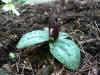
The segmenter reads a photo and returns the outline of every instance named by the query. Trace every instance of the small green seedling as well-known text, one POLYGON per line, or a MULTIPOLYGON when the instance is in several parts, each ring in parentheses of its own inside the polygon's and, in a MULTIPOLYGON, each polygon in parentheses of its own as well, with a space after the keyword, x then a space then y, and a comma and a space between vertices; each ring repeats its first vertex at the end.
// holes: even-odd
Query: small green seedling
POLYGON ((80 51, 78 47, 73 41, 66 39, 69 35, 68 34, 63 32, 59 32, 59 28, 57 24, 54 22, 55 23, 51 22, 48 29, 46 26, 43 31, 41 30, 37 30, 30 32, 29 32, 22 36, 22 37, 18 43, 17 46, 17 48, 24 48, 24 47, 36 44, 41 43, 45 41, 49 41, 50 51, 53 56, 60 62, 66 66, 69 70, 77 70, 79 66, 80 62, 80 51), (51 25, 53 24, 53 29, 51 29, 51 25))
POLYGON ((10 55, 10 59, 14 59, 16 57, 14 53, 10 52, 9 57, 10 55))
POLYGON ((11 11, 17 15, 18 16, 21 14, 15 9, 15 5, 12 3, 12 0, 3 0, 1 1, 5 3, 5 5, 1 8, 5 11, 11 11))

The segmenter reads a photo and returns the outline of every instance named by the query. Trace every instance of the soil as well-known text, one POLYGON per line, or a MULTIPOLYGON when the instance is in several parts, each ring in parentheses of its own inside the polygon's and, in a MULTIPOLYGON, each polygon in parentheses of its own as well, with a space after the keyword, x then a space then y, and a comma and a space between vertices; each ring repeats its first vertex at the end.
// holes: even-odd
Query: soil
POLYGON ((12 70, 9 73, 12 75, 57 75, 100 75, 100 2, 92 2, 83 4, 79 3, 70 3, 70 2, 66 4, 65 3, 55 2, 56 3, 45 4, 41 4, 32 6, 28 5, 21 6, 18 11, 22 14, 18 17, 19 16, 12 16, 7 12, 1 12, 0 15, 0 64, 1 68, 5 68, 6 71, 8 71, 7 67, 2 67, 6 64, 7 64, 12 68, 8 68, 12 70), (70 39, 72 40, 79 46, 81 53, 81 63, 79 68, 78 71, 68 71, 68 69, 63 65, 56 60, 51 54, 49 50, 48 42, 43 43, 21 49, 17 49, 16 46, 18 42, 22 35, 28 32, 35 30, 42 30, 46 25, 46 28, 49 24, 49 18, 51 13, 55 13, 57 22, 58 23, 60 27, 60 31, 66 32, 66 33, 70 34, 70 37, 66 39, 70 39), (13 60, 9 58, 9 53, 11 52, 15 53, 16 57, 16 59, 13 59, 13 60))

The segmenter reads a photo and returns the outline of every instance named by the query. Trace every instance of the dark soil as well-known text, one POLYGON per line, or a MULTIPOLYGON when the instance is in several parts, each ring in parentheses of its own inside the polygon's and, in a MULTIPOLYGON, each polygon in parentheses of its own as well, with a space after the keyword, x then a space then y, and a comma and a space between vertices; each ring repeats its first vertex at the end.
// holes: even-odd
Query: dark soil
MULTIPOLYGON (((19 12, 20 10, 21 14, 19 17, 13 16, 15 17, 11 17, 9 13, 5 12, 0 13, 0 65, 2 69, 4 65, 4 64, 8 64, 11 68, 10 67, 11 71, 10 74, 15 75, 23 75, 21 74, 28 75, 91 75, 100 75, 100 4, 99 2, 95 2, 83 4, 77 3, 70 3, 66 4, 57 2, 56 3, 44 4, 32 6, 27 5, 20 7, 19 12), (51 13, 55 13, 57 21, 60 26, 60 31, 63 31, 71 35, 70 36, 68 39, 75 41, 75 42, 79 47, 81 51, 81 63, 78 71, 73 71, 75 72, 68 71, 66 67, 65 67, 60 63, 50 54, 49 49, 48 42, 47 42, 40 44, 34 46, 26 47, 20 50, 16 48, 16 46, 18 42, 22 35, 30 31, 36 30, 38 29, 42 30, 44 27, 50 25, 48 24, 49 18, 51 13), (14 52, 16 55, 16 59, 12 60, 9 58, 9 54, 10 52, 14 52)), ((5 68, 8 72, 7 67, 5 67, 5 68)))

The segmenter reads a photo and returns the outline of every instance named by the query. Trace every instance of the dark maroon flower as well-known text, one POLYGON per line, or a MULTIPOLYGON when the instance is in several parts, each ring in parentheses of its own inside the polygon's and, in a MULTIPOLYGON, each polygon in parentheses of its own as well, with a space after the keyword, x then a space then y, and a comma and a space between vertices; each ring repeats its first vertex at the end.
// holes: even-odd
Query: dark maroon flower
POLYGON ((54 16, 54 12, 50 17, 49 22, 49 37, 54 39, 54 42, 56 40, 59 34, 59 27, 55 20, 54 16), (51 32, 51 28, 52 26, 53 30, 51 32))
POLYGON ((53 29, 51 33, 51 37, 55 38, 54 39, 54 41, 58 38, 59 32, 59 28, 58 24, 55 23, 53 26, 53 29))

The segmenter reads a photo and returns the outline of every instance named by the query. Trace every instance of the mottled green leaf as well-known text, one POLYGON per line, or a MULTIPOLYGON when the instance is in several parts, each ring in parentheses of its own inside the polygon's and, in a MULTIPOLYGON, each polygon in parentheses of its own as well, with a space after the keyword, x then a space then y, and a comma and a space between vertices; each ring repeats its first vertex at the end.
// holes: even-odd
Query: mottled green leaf
POLYGON ((64 32, 59 32, 59 37, 57 38, 62 39, 66 38, 70 35, 64 32))
POLYGON ((21 48, 32 45, 40 43, 48 40, 48 33, 44 32, 46 31, 37 30, 35 31, 29 32, 22 36, 22 37, 18 43, 17 46, 17 48, 21 48))
POLYGON ((49 28, 48 27, 44 27, 44 29, 43 30, 49 33, 49 28))
POLYGON ((64 39, 59 39, 57 40, 55 41, 57 42, 51 43, 52 42, 49 43, 50 49, 51 52, 56 59, 63 64, 70 70, 77 70, 79 66, 80 62, 80 51, 78 47, 75 43, 70 40, 64 39))

